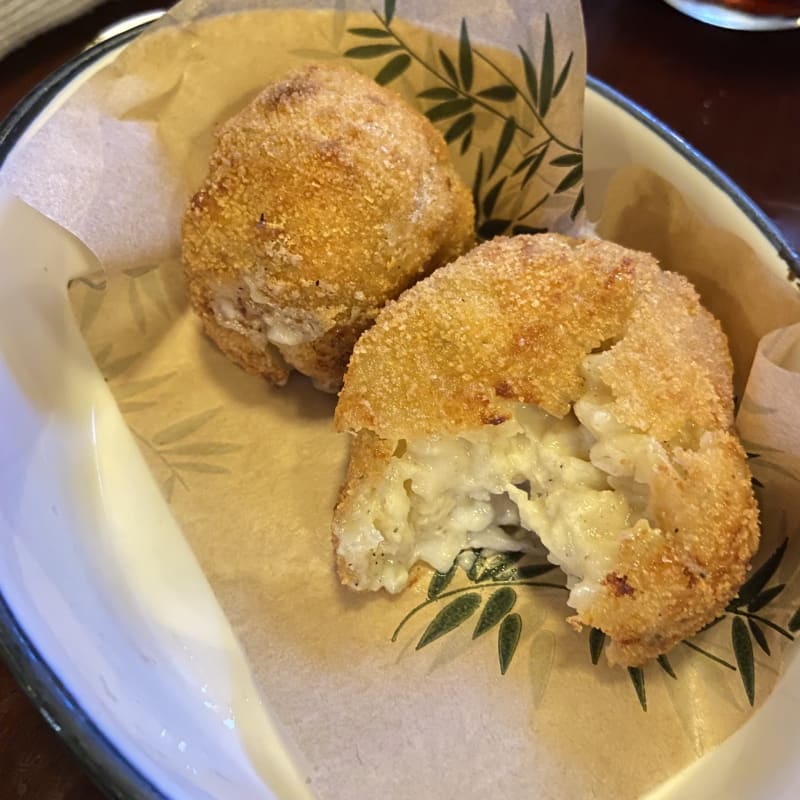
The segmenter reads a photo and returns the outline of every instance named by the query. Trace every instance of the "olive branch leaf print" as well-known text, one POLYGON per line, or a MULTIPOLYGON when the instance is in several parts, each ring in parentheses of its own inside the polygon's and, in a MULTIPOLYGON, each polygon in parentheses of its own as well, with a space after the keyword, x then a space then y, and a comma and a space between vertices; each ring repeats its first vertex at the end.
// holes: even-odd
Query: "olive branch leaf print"
MULTIPOLYGON (((415 650, 421 650, 458 629, 478 614, 470 639, 475 640, 496 632, 498 663, 501 675, 507 672, 517 651, 524 627, 525 615, 515 610, 521 592, 530 591, 524 587, 568 592, 563 580, 540 579, 556 569, 554 564, 531 561, 520 553, 498 553, 487 550, 467 550, 446 573, 433 572, 424 598, 401 619, 390 640, 396 642, 409 621, 429 610, 437 609, 416 644, 415 650)), ((681 643, 688 649, 728 670, 738 672, 747 701, 751 706, 755 703, 756 667, 754 652, 756 647, 771 656, 770 637, 777 635, 793 641, 795 632, 800 631, 800 609, 795 610, 784 627, 762 613, 783 591, 785 583, 773 581, 787 550, 787 537, 751 575, 720 617, 710 623, 694 637, 681 643), (733 662, 711 652, 697 642, 702 634, 726 620, 730 620, 730 644, 733 662)), ((656 668, 674 680, 680 679, 667 655, 661 655, 652 664, 627 670, 635 696, 642 710, 647 711, 647 675, 656 668)), ((608 636, 602 631, 593 627, 588 634, 589 659, 593 665, 598 665, 608 636)))
POLYGON ((446 143, 457 146, 462 156, 475 145, 474 131, 480 116, 493 118, 498 130, 492 152, 480 153, 473 182, 476 210, 476 227, 479 237, 487 239, 500 234, 539 232, 527 221, 550 197, 578 188, 570 213, 573 220, 583 207, 583 165, 582 144, 565 141, 554 129, 549 117, 570 76, 574 55, 571 51, 559 62, 550 17, 546 14, 544 39, 537 66, 531 54, 523 46, 518 46, 524 83, 515 80, 471 40, 467 20, 462 18, 455 52, 451 54, 439 47, 434 61, 425 58, 411 46, 393 25, 396 8, 394 3, 385 3, 382 14, 374 9, 375 26, 348 27, 348 33, 363 41, 343 51, 346 57, 358 60, 380 60, 381 64, 374 77, 379 84, 386 85, 399 78, 415 63, 422 67, 434 83, 416 94, 428 119, 441 127, 446 143), (533 178, 547 171, 549 188, 537 202, 526 209, 514 210, 513 199, 533 178), (527 119, 521 119, 510 110, 510 104, 521 100, 527 119), (508 174, 496 181, 491 180, 504 164, 508 174), (514 164, 507 163, 513 152, 522 153, 514 164))

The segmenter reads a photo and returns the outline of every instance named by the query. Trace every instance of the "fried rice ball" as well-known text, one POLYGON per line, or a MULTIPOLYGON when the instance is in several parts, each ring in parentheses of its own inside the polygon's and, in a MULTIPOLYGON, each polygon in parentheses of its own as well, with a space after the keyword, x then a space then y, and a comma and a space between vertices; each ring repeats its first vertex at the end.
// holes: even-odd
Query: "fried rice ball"
POLYGON ((568 577, 570 622, 602 629, 611 640, 605 650, 611 662, 635 667, 665 652, 718 616, 742 584, 759 539, 758 513, 744 452, 733 430, 732 365, 724 333, 683 276, 661 270, 652 256, 598 240, 581 241, 548 234, 492 239, 420 283, 385 308, 355 347, 336 411, 337 428, 355 433, 346 479, 334 514, 333 531, 340 579, 355 589, 401 591, 420 562, 445 572, 465 547, 517 552, 531 549, 536 536, 568 577))
POLYGON ((265 88, 249 105, 220 127, 206 180, 190 202, 183 221, 183 259, 191 303, 209 335, 226 355, 245 369, 282 386, 293 369, 310 376, 320 390, 338 391, 354 343, 385 303, 428 274, 465 252, 473 243, 474 210, 471 195, 454 170, 444 139, 425 118, 399 96, 346 66, 310 65, 265 88))

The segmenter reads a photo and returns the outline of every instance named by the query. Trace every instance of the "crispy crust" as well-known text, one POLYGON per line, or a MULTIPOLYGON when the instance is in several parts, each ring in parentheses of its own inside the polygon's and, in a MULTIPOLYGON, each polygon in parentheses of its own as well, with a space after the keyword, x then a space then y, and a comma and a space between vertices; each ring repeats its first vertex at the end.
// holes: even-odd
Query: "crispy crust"
POLYGON ((204 330, 223 352, 247 372, 264 377, 275 385, 282 386, 286 384, 291 370, 286 365, 280 354, 274 347, 268 346, 260 350, 255 350, 249 338, 240 332, 219 325, 211 312, 201 317, 204 330))
MULTIPOLYGON (((332 390, 338 389, 355 337, 371 323, 380 308, 414 282, 464 252, 473 242, 474 213, 471 196, 451 165, 446 143, 430 123, 395 94, 345 66, 311 65, 272 85, 220 128, 207 179, 188 205, 183 224, 183 258, 192 306, 204 321, 215 317, 215 299, 221 288, 251 286, 237 296, 251 305, 251 324, 258 325, 264 310, 304 321, 311 331, 300 344, 276 345, 285 362, 332 390)), ((205 325, 207 332, 234 361, 273 380, 272 357, 263 355, 263 336, 252 341, 244 328, 235 348, 219 329, 231 328, 217 316, 214 323, 205 325)))
MULTIPOLYGON (((338 553, 339 538, 338 533, 346 527, 354 505, 358 502, 360 494, 368 487, 375 487, 380 483, 387 467, 396 451, 397 442, 382 440, 369 431, 364 430, 353 436, 345 480, 341 488, 334 514, 332 529, 332 541, 336 559, 336 570, 342 585, 358 589, 359 577, 338 553)), ((424 564, 420 563, 412 567, 409 572, 408 586, 412 586, 430 569, 424 564)))
POLYGON ((698 451, 675 449, 671 455, 671 464, 661 466, 653 491, 658 527, 655 532, 641 525, 632 539, 623 541, 616 570, 606 580, 605 590, 586 613, 573 617, 570 621, 601 628, 613 639, 605 651, 610 662, 636 667, 665 652, 720 615, 743 583, 750 560, 757 549, 759 536, 758 512, 752 491, 750 475, 741 446, 732 434, 720 431, 706 435, 698 451), (619 591, 620 580, 627 590, 619 591))
POLYGON ((652 256, 596 240, 580 242, 553 235, 494 240, 479 247, 404 294, 399 301, 388 306, 355 346, 336 413, 337 428, 357 432, 353 460, 333 524, 346 525, 349 504, 356 493, 378 482, 398 439, 458 434, 488 424, 502 424, 517 402, 534 403, 555 416, 563 416, 586 389, 579 365, 586 355, 603 346, 594 363, 601 378, 611 389, 613 412, 619 421, 659 439, 670 458, 659 467, 653 486, 653 528, 644 520, 620 547, 618 562, 589 608, 569 621, 601 628, 613 639, 606 651, 611 662, 634 666, 664 652, 718 616, 740 587, 758 543, 758 514, 744 453, 732 430, 732 366, 724 334, 684 277, 661 271, 652 256))
POLYGON ((352 440, 345 481, 341 488, 334 515, 332 534, 334 552, 337 553, 336 568, 342 585, 358 588, 359 577, 338 554, 339 539, 337 532, 350 516, 352 503, 357 502, 358 494, 367 486, 375 486, 380 482, 395 450, 395 443, 381 439, 369 431, 361 431, 352 440))
POLYGON ((584 356, 603 345, 620 342, 604 354, 603 375, 616 394, 615 412, 621 420, 666 441, 682 433, 689 419, 699 430, 732 424, 731 365, 726 340, 717 321, 701 306, 696 292, 683 277, 661 271, 652 256, 598 240, 578 242, 555 234, 493 239, 406 292, 401 301, 388 305, 373 327, 357 342, 335 414, 338 430, 370 429, 386 439, 454 433, 507 419, 515 402, 532 403, 561 418, 585 389, 579 366, 584 356))

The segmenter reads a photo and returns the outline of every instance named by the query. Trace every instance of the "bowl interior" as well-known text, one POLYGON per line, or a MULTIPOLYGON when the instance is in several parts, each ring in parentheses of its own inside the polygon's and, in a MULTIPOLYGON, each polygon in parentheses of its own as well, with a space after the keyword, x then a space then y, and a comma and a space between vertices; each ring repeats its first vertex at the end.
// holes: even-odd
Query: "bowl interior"
MULTIPOLYGON (((0 598, 4 607, 2 639, 22 681, 27 681, 38 663, 37 694, 57 728, 62 725, 78 748, 100 764, 101 779, 128 784, 133 794, 205 797, 310 797, 302 760, 287 741, 253 683, 244 655, 208 584, 149 473, 136 444, 79 333, 65 294, 68 281, 97 269, 92 255, 62 229, 10 196, 0 197, 0 296, 5 299, 0 321, 0 400, 9 432, 0 441, 0 530, 5 556, 0 561, 0 598)), ((615 170, 630 164, 645 164, 668 178, 716 225, 741 236, 775 275, 786 276, 788 250, 761 213, 709 165, 666 130, 602 86, 592 82, 586 96, 586 174, 595 189, 589 204, 592 212, 615 170)), ((653 793, 653 797, 763 797, 766 785, 781 786, 774 796, 795 796, 800 786, 800 769, 793 765, 800 669, 795 658, 775 691, 749 723, 721 747, 653 793)), ((87 65, 59 94, 52 88, 47 104, 20 141, 47 117, 79 82, 114 54, 87 65)))

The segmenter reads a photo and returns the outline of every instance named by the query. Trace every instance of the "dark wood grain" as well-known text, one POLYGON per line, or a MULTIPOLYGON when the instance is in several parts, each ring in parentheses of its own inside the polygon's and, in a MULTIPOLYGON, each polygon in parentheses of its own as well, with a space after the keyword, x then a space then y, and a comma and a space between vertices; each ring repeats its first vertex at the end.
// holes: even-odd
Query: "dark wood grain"
MULTIPOLYGON (((688 19, 658 0, 584 0, 590 71, 654 113, 720 166, 771 216, 796 249, 800 247, 800 32, 749 34, 712 28, 688 19)), ((16 685, 7 671, 0 665, 0 797, 70 800, 94 800, 103 797, 16 685)), ((92 39, 102 27, 123 16, 163 5, 146 0, 118 0, 39 38, 0 61, 0 117, 4 116, 28 90, 92 39)))
POLYGON ((6 669, 0 664, 0 798, 29 798, 33 800, 98 800, 103 796, 87 777, 72 755, 33 707, 6 669))
POLYGON ((724 30, 696 22, 657 0, 583 0, 589 71, 653 112, 726 172, 774 220, 796 249, 800 249, 800 49, 800 31, 753 33, 724 30))

